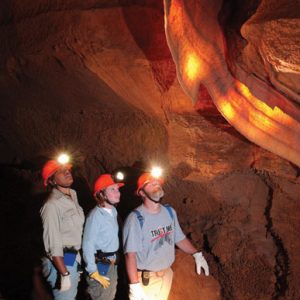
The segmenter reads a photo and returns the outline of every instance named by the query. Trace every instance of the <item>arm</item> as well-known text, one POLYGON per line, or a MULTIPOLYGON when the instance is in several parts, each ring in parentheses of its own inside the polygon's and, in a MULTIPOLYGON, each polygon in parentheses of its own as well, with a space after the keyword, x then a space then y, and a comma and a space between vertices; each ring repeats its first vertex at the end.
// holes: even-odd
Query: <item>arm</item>
POLYGON ((41 214, 43 225, 43 239, 46 252, 49 254, 54 264, 57 269, 61 274, 64 274, 68 271, 64 263, 63 256, 63 247, 60 230, 59 231, 60 226, 59 213, 55 205, 51 203, 46 203, 42 209, 41 214))
POLYGON ((186 253, 191 254, 192 254, 195 260, 197 274, 201 275, 201 268, 203 268, 206 276, 210 275, 209 274, 209 268, 207 262, 204 257, 203 258, 202 252, 197 252, 197 250, 192 244, 189 239, 187 239, 184 235, 184 238, 180 238, 183 234, 179 225, 177 217, 175 219, 175 227, 176 231, 175 232, 177 239, 176 244, 180 249, 186 253))
POLYGON ((198 251, 197 250, 192 244, 189 239, 185 238, 184 239, 176 243, 177 247, 186 253, 190 254, 194 254, 198 251))
POLYGON ((129 282, 129 299, 132 300, 147 300, 147 298, 143 290, 141 283, 139 282, 137 268, 136 257, 136 253, 134 252, 129 252, 125 254, 125 258, 126 266, 129 282))
POLYGON ((67 271, 68 273, 68 271, 64 263, 63 257, 57 256, 53 256, 52 259, 53 263, 58 271, 59 271, 60 274, 66 274, 67 271))
POLYGON ((99 274, 95 260, 96 247, 95 240, 99 236, 99 232, 98 227, 99 229, 100 223, 99 216, 92 211, 88 217, 85 225, 83 239, 82 247, 83 251, 83 257, 86 264, 86 269, 90 277, 95 280, 99 282, 105 289, 109 287, 110 283, 109 278, 105 276, 99 274))
POLYGON ((84 230, 82 246, 83 253, 83 257, 86 264, 86 269, 88 273, 89 274, 90 274, 97 271, 97 267, 95 261, 95 254, 96 250, 95 247, 94 242, 97 236, 97 224, 95 215, 91 214, 87 217, 84 230))
POLYGON ((142 239, 141 234, 142 234, 140 226, 137 219, 135 215, 129 215, 125 222, 125 225, 123 229, 123 239, 125 256, 125 260, 126 266, 129 282, 129 300, 145 300, 147 299, 145 295, 141 284, 139 281, 137 269, 137 257, 136 253, 141 250, 141 243, 142 239))
POLYGON ((57 208, 54 204, 50 203, 46 203, 41 211, 41 216, 43 224, 43 239, 46 252, 50 256, 53 263, 56 268, 60 274, 60 291, 62 292, 66 291, 70 289, 71 285, 70 275, 65 275, 68 271, 64 263, 63 256, 63 247, 60 230, 60 224, 59 213, 57 208))
POLYGON ((125 254, 126 269, 127 271, 129 282, 130 284, 139 282, 138 277, 137 268, 136 257, 136 253, 134 252, 130 252, 125 254))
POLYGON ((125 256, 125 260, 128 277, 130 283, 136 283, 139 281, 137 271, 138 266, 137 265, 137 253, 142 250, 142 232, 141 227, 137 218, 135 214, 131 213, 127 218, 124 225, 123 230, 123 245, 125 256))
POLYGON ((209 274, 209 268, 207 262, 204 257, 203 258, 202 252, 197 252, 197 250, 187 238, 184 239, 176 244, 180 249, 186 253, 191 254, 192 254, 195 260, 196 264, 196 270, 199 275, 201 274, 201 268, 203 268, 206 276, 210 275, 209 274))

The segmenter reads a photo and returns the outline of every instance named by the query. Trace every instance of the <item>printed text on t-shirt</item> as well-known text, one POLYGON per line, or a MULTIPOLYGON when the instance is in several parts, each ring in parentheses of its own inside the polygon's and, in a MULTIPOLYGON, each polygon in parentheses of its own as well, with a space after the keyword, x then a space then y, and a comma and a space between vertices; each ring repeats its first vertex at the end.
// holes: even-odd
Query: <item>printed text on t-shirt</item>
POLYGON ((152 237, 151 242, 153 242, 158 239, 160 239, 173 232, 172 223, 171 225, 165 226, 159 226, 159 228, 154 230, 151 230, 151 233, 152 237))

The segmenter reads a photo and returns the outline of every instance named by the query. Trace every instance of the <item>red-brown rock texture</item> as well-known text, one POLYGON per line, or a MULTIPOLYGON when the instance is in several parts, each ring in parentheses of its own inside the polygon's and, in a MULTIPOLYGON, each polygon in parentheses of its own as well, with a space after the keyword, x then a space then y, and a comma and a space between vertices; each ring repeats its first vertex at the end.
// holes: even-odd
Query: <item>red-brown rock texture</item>
MULTIPOLYGON (((166 200, 176 209, 184 231, 203 252, 209 263, 211 274, 208 278, 195 275, 193 258, 179 252, 174 266, 175 276, 170 300, 263 299, 300 299, 300 242, 298 236, 300 221, 298 215, 300 190, 299 167, 252 143, 233 128, 216 109, 205 85, 200 85, 195 106, 183 91, 176 77, 176 69, 165 37, 163 1, 145 0, 34 1, 30 0, 14 1, 3 0, 0 4, 0 110, 1 238, 1 252, 0 299, 43 299, 45 291, 39 280, 38 259, 42 252, 41 239, 41 228, 38 211, 46 195, 40 175, 40 169, 46 159, 55 155, 62 149, 72 153, 75 179, 74 188, 78 191, 79 199, 86 212, 94 205, 90 190, 95 179, 99 174, 121 168, 127 171, 127 182, 119 209, 122 217, 139 202, 132 194, 137 174, 154 163, 162 164, 166 172, 166 200)), ((258 77, 298 107, 299 85, 299 1, 264 1, 229 1, 223 4, 218 16, 228 47, 228 66, 237 77, 242 73, 258 77)), ((78 299, 85 299, 83 285, 78 299)), ((117 299, 127 299, 122 291, 117 299)))

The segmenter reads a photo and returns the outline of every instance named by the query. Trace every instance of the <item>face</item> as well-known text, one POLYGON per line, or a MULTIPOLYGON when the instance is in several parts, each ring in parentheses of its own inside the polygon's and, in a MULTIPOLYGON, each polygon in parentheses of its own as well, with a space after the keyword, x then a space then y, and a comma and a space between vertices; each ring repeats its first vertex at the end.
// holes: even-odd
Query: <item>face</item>
POLYGON ((108 186, 104 191, 105 194, 107 198, 112 204, 116 204, 120 202, 120 193, 118 184, 113 184, 115 185, 108 186))
POLYGON ((53 183, 63 187, 69 187, 72 185, 73 181, 73 178, 70 169, 69 169, 66 167, 61 167, 61 168, 57 170, 53 177, 53 183))
POLYGON ((158 201, 164 196, 164 192, 161 186, 161 184, 159 180, 153 179, 155 180, 152 180, 144 186, 144 190, 153 200, 158 201))

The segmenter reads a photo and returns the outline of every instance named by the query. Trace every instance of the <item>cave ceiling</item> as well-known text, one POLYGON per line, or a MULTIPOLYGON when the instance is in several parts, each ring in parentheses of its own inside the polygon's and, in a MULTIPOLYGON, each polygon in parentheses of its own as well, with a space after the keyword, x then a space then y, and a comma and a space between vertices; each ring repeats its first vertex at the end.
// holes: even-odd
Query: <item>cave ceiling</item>
POLYGON ((69 146, 81 162, 88 164, 88 157, 97 157, 93 164, 104 159, 103 168, 110 169, 121 164, 129 165, 145 156, 150 161, 161 157, 179 174, 193 178, 209 178, 229 170, 251 167, 272 169, 295 177, 295 165, 299 165, 299 31, 296 1, 248 1, 177 1, 121 1, 27 1, 1 1, 1 65, 2 133, 1 158, 3 162, 35 160, 34 155, 49 156, 56 149, 69 146), (126 146, 121 136, 128 136, 132 144, 126 146), (107 155, 115 144, 117 154, 107 155), (120 128, 116 134, 111 135, 115 128, 120 128), (272 152, 286 159, 282 159, 268 152, 272 152))

